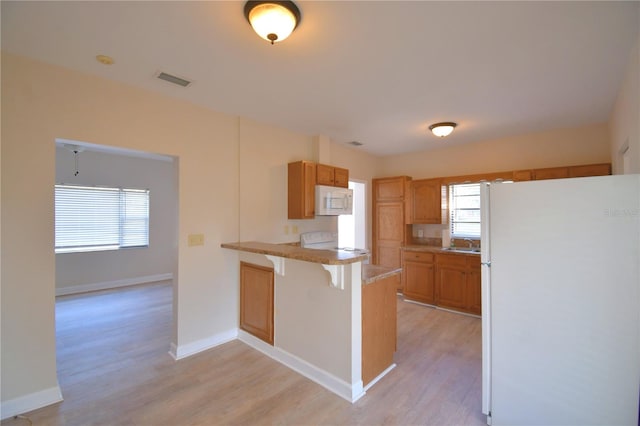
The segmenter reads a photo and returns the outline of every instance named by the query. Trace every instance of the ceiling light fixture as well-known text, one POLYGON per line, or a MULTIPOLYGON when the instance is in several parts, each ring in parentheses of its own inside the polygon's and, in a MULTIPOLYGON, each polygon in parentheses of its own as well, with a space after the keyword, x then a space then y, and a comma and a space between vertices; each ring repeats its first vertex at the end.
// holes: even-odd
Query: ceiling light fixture
POLYGON ((97 61, 104 65, 110 65, 114 64, 114 61, 112 57, 105 55, 97 55, 96 58, 97 61))
POLYGON ((452 132, 457 125, 457 123, 453 122, 442 122, 433 124, 429 128, 433 134, 439 137, 445 137, 452 133, 452 132))
POLYGON ((256 33, 262 38, 271 42, 272 45, 285 39, 290 35, 300 22, 301 16, 299 9, 292 1, 248 1, 245 5, 244 10, 244 14, 256 33))

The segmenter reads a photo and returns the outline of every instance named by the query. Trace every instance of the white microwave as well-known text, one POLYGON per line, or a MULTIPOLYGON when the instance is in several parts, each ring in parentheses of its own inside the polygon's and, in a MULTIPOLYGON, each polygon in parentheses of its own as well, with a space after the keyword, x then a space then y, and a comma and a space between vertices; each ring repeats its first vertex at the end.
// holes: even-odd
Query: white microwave
POLYGON ((351 189, 328 186, 320 185, 316 185, 316 196, 315 215, 321 216, 352 215, 353 197, 353 192, 351 189))

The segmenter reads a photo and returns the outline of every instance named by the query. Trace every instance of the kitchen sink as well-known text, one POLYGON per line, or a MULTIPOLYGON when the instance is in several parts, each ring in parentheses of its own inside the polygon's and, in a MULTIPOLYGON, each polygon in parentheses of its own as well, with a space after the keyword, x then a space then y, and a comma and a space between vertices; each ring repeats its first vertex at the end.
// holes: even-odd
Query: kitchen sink
POLYGON ((472 248, 460 247, 444 247, 446 248, 442 248, 442 250, 447 251, 463 252, 470 253, 480 253, 481 249, 477 247, 472 248))

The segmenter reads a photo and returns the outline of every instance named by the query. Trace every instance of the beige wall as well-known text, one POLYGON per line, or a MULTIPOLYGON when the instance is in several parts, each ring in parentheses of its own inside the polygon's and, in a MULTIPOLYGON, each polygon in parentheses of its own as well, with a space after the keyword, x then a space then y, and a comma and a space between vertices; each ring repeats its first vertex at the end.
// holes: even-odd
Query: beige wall
MULTIPOLYGON (((286 163, 298 160, 315 160, 318 154, 312 137, 212 111, 192 104, 89 75, 3 53, 2 60, 2 192, 1 214, 2 298, 2 402, 23 398, 56 386, 54 297, 56 274, 54 235, 53 186, 56 180, 55 139, 61 138, 176 157, 175 180, 178 186, 177 246, 171 268, 175 278, 173 346, 185 353, 215 344, 219 336, 228 336, 238 329, 238 252, 220 249, 220 243, 239 240, 294 241, 300 237, 291 228, 297 224, 299 231, 336 228, 336 219, 329 217, 306 221, 288 221, 286 217, 286 163), (187 247, 187 235, 200 232, 205 235, 205 246, 187 247), (290 225, 290 234, 284 234, 284 225, 290 225)), ((353 177, 369 182, 376 173, 376 158, 337 146, 331 159, 339 166, 350 168, 353 177)))
POLYGON ((165 275, 173 273, 174 256, 177 243, 177 182, 174 175, 174 165, 169 156, 166 161, 87 150, 79 154, 79 175, 74 177, 75 167, 74 155, 71 150, 58 146, 56 150, 56 183, 83 185, 150 189, 150 201, 149 247, 106 251, 56 254, 56 288, 58 294, 97 288, 103 288, 152 280, 159 275, 165 275))
MULTIPOLYGON (((629 164, 629 170, 624 170, 624 173, 640 173, 640 31, 637 41, 629 56, 629 60, 623 80, 610 118, 611 152, 614 173, 619 174, 623 172, 622 161, 622 153, 628 146, 629 164)), ((640 29, 640 8, 638 14, 638 25, 640 29)))
POLYGON ((608 129, 606 124, 597 124, 578 128, 556 130, 474 143, 461 146, 455 146, 409 154, 383 157, 381 172, 382 176, 407 175, 415 179, 523 169, 610 162, 610 150, 608 129))
POLYGON ((216 113, 206 109, 106 80, 5 54, 2 59, 2 228, 6 231, 2 236, 2 402, 56 386, 54 317, 55 261, 53 249, 53 185, 55 181, 55 138, 63 138, 171 155, 179 158, 179 214, 178 227, 179 254, 173 271, 176 280, 173 342, 180 346, 237 327, 236 287, 237 269, 219 247, 220 242, 236 240, 238 227, 238 127, 236 118, 216 113), (188 248, 186 244, 188 233, 205 233, 205 246, 188 248))

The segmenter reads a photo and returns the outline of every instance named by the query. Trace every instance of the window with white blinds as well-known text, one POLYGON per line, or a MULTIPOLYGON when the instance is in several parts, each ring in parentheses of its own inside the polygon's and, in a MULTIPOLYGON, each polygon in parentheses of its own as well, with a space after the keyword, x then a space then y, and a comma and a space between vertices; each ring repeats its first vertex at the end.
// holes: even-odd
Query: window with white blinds
POLYGON ((449 195, 450 229, 452 237, 461 238, 480 238, 481 225, 480 222, 480 183, 471 183, 469 184, 453 184, 449 185, 449 195))
POLYGON ((149 243, 149 190, 63 185, 55 185, 55 253, 109 250, 136 247, 147 247, 149 243))

